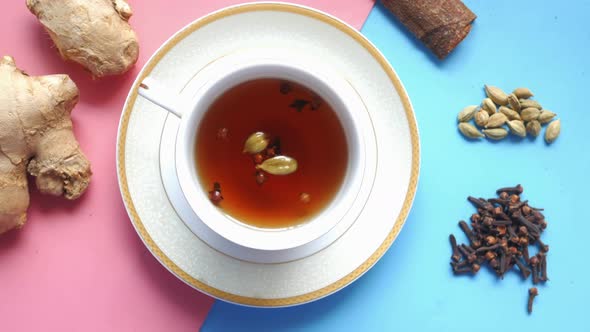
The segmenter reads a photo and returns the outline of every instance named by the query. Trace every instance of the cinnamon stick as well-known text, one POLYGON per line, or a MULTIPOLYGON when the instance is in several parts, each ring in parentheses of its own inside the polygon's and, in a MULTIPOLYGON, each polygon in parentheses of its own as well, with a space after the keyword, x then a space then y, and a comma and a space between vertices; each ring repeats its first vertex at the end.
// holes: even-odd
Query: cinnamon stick
POLYGON ((471 29, 471 23, 476 19, 476 15, 459 0, 381 0, 384 6, 409 30, 435 54, 440 59, 444 59, 467 35, 471 29))

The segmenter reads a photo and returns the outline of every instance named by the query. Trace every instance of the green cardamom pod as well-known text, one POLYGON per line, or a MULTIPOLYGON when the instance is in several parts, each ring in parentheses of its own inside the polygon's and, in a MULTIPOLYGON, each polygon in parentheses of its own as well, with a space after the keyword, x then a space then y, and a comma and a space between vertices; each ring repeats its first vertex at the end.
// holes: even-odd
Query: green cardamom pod
POLYGON ((515 135, 521 137, 525 137, 526 135, 526 129, 523 121, 519 120, 514 120, 507 122, 507 124, 510 129, 510 132, 515 135))
POLYGON ((243 153, 255 154, 265 150, 269 143, 269 140, 266 134, 262 132, 255 132, 248 137, 244 145, 243 153))
POLYGON ((475 105, 471 105, 466 107, 458 114, 458 118, 457 116, 459 122, 467 122, 471 120, 474 116, 479 106, 475 105))
POLYGON ((459 122, 458 128, 463 135, 468 138, 473 139, 478 139, 485 136, 476 128, 476 127, 470 124, 465 122, 461 122, 460 124, 459 122))
POLYGON ((545 124, 550 122, 556 115, 556 114, 548 110, 542 110, 538 118, 538 119, 541 124, 545 124))
POLYGON ((488 128, 496 128, 500 127, 508 121, 507 117, 502 113, 496 113, 490 117, 485 127, 488 128))
POLYGON ((526 124, 526 129, 529 134, 534 137, 537 137, 540 133, 541 129, 541 125, 539 121, 535 120, 531 121, 526 124))
POLYGON ((545 141, 549 144, 555 141, 559 135, 560 133, 560 120, 558 119, 559 120, 552 121, 548 126, 545 132, 545 141))
POLYGON ((483 132, 488 138, 495 140, 500 140, 504 138, 508 135, 508 131, 506 129, 502 128, 493 128, 491 129, 484 129, 483 132))
POLYGON ((486 94, 495 104, 500 105, 507 105, 508 103, 508 96, 504 91, 499 88, 498 87, 485 85, 484 87, 485 89, 486 94))
POLYGON ((522 109, 531 108, 536 108, 540 110, 544 109, 542 107, 537 101, 528 99, 522 99, 520 100, 519 100, 522 109))
POLYGON ((532 97, 533 95, 533 93, 527 88, 523 87, 519 87, 512 92, 514 95, 520 99, 527 99, 532 97))
POLYGON ((256 169, 260 169, 270 174, 275 175, 285 175, 293 173, 297 170, 298 165, 296 160, 288 156, 280 155, 275 157, 264 160, 260 165, 256 165, 256 169))
POLYGON ((509 96, 508 94, 508 103, 509 103, 511 108, 515 111, 520 112, 522 106, 520 103, 518 98, 514 94, 510 94, 509 96))
POLYGON ((496 113, 496 107, 493 101, 489 98, 485 98, 482 102, 482 109, 483 109, 491 116, 496 113))
POLYGON ((477 126, 481 127, 485 127, 488 121, 490 116, 489 115, 485 110, 482 109, 476 113, 475 118, 475 122, 477 126))
POLYGON ((529 108, 523 109, 520 115, 521 115, 522 120, 527 122, 530 121, 534 120, 538 120, 541 111, 536 108, 530 107, 529 108))
POLYGON ((500 106, 499 111, 501 113, 505 115, 510 120, 521 120, 521 117, 518 112, 515 111, 505 106, 500 106))

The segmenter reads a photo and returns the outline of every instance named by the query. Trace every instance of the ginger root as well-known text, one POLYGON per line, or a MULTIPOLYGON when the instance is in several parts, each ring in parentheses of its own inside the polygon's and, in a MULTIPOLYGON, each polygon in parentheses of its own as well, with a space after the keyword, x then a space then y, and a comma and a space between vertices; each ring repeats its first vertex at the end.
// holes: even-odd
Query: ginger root
POLYGON ((27 171, 36 178, 36 185, 40 192, 75 200, 86 190, 91 176, 90 163, 81 151, 73 133, 70 113, 77 102, 79 94, 76 85, 67 75, 54 75, 31 77, 17 68, 12 57, 4 56, 0 61, 0 127, 0 234, 14 228, 21 228, 26 220, 26 213, 29 203, 29 197, 27 181, 27 171))
POLYGON ((26 5, 46 29, 57 48, 63 59, 73 61, 80 64, 92 73, 94 77, 100 77, 124 73, 134 65, 138 58, 139 48, 137 37, 128 22, 132 14, 130 6, 123 0, 27 0, 26 5))

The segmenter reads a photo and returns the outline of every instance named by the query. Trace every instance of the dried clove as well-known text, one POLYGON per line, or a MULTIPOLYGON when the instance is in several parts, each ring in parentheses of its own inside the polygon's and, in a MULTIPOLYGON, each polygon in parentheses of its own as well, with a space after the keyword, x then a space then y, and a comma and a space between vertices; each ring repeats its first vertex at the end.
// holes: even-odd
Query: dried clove
POLYGON ((311 101, 310 106, 311 110, 314 111, 318 110, 321 106, 323 103, 323 99, 318 96, 314 96, 311 101))
POLYGON ((507 187, 501 188, 496 190, 496 193, 499 194, 503 192, 505 192, 509 194, 514 194, 518 195, 522 194, 523 190, 523 187, 519 184, 513 187, 507 187))
POLYGON ((495 220, 491 222, 491 225, 498 226, 503 226, 512 225, 512 221, 510 220, 495 220))
POLYGON ((212 203, 216 205, 218 205, 223 199, 223 197, 221 193, 221 186, 218 182, 214 182, 213 186, 213 190, 209 191, 209 198, 212 203))
POLYGON ((505 269, 506 265, 506 255, 505 251, 501 251, 500 254, 499 270, 497 272, 499 276, 503 279, 503 277, 506 271, 505 269))
POLYGON ((538 266, 539 264, 539 260, 537 256, 533 256, 530 260, 530 262, 532 269, 533 280, 533 284, 538 284, 539 280, 539 270, 538 266))
POLYGON ((269 148, 272 149, 276 156, 277 155, 282 155, 281 142, 281 141, 280 137, 277 136, 272 139, 269 145, 269 148))
POLYGON ((297 112, 302 112, 306 105, 310 104, 310 101, 302 99, 295 99, 289 106, 290 108, 294 108, 297 112))
POLYGON ((494 245, 486 247, 481 247, 475 250, 475 253, 487 252, 491 252, 495 250, 500 247, 500 244, 494 244, 494 245))
POLYGON ((523 279, 527 280, 531 273, 531 269, 526 266, 519 258, 515 257, 515 259, 514 257, 515 263, 518 267, 522 275, 523 279))
POLYGON ((481 243, 474 234, 469 227, 465 221, 461 220, 459 223, 460 228, 462 229, 465 234, 469 239, 474 247, 478 247, 481 246, 481 243))
POLYGON ((455 236, 452 233, 449 237, 452 249, 452 254, 451 259, 456 262, 457 262, 461 259, 461 255, 458 249, 455 236))
POLYGON ((264 159, 264 158, 261 153, 258 153, 253 156, 253 160, 255 164, 261 164, 264 159))
POLYGON ((510 271, 515 270, 526 280, 532 275, 533 284, 548 281, 546 265, 549 246, 541 240, 541 235, 547 226, 545 216, 540 212, 542 209, 530 206, 528 201, 521 198, 524 188, 520 184, 513 187, 507 187, 499 188, 496 192, 499 197, 487 199, 469 196, 468 199, 478 211, 470 216, 470 225, 461 219, 459 226, 469 240, 469 244, 457 244, 454 236, 450 235, 452 251, 451 265, 455 274, 477 273, 482 265, 487 265, 500 278, 510 271), (531 257, 529 255, 529 245, 539 246, 539 253, 531 257))
POLYGON ((292 91, 292 87, 290 83, 288 82, 281 82, 280 87, 280 93, 283 94, 287 94, 291 92, 292 91))
POLYGON ((542 241, 539 237, 537 240, 538 245, 539 243, 539 248, 542 253, 545 253, 549 251, 549 246, 542 242, 542 241))
POLYGON ((533 309, 533 305, 534 299, 538 294, 538 291, 536 287, 533 287, 529 289, 529 296, 527 304, 527 310, 529 314, 531 314, 533 309))
POLYGON ((458 246, 458 249, 463 256, 466 257, 467 257, 473 253, 475 252, 469 249, 472 249, 464 244, 460 245, 462 246, 458 246))
POLYGON ((526 264, 530 264, 530 259, 529 255, 528 246, 524 246, 522 251, 522 255, 524 260, 526 264))
POLYGON ((492 204, 484 200, 478 199, 474 197, 470 196, 469 195, 468 199, 472 204, 479 208, 481 208, 487 211, 493 211, 494 208, 492 204))
POLYGON ((540 273, 539 280, 543 282, 545 282, 549 280, 547 276, 546 254, 542 252, 540 254, 539 252, 540 262, 540 273))

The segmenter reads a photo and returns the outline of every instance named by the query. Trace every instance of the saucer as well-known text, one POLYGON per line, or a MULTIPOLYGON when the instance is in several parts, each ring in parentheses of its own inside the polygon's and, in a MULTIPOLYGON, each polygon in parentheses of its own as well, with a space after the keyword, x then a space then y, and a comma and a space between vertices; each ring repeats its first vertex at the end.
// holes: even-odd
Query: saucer
POLYGON ((346 286, 366 272, 385 252, 398 235, 410 210, 416 189, 419 171, 419 140, 417 126, 409 99, 398 77, 380 52, 354 28, 327 14, 306 7, 280 3, 253 3, 226 8, 195 21, 174 35, 151 57, 138 76, 128 96, 120 122, 117 147, 117 165, 120 188, 125 205, 133 225, 146 246, 167 269, 192 287, 219 299, 243 305, 272 307, 289 306, 317 300, 346 286), (260 264, 237 259, 213 249, 192 232, 171 203, 164 185, 166 173, 161 171, 161 151, 174 150, 169 141, 170 123, 166 126, 168 113, 137 95, 138 84, 147 76, 152 76, 172 90, 182 93, 204 67, 213 61, 233 52, 262 47, 269 47, 313 54, 340 73, 361 97, 373 125, 378 156, 372 186, 356 221, 327 248, 301 259, 277 264, 260 264))

